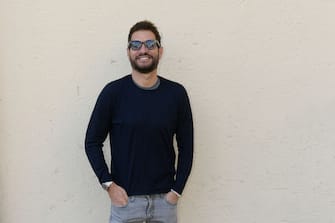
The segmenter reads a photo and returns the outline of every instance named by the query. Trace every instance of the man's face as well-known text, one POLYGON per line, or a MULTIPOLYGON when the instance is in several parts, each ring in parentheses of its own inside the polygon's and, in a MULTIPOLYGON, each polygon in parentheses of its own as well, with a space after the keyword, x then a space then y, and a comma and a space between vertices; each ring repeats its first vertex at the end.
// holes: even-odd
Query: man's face
MULTIPOLYGON (((137 50, 130 48, 127 51, 129 59, 130 62, 133 69, 141 73, 149 73, 157 69, 158 64, 160 58, 162 54, 162 48, 156 47, 158 46, 153 47, 153 49, 149 49, 144 45, 146 44, 142 44, 142 46, 137 50)), ((151 31, 147 30, 140 30, 135 32, 134 32, 131 37, 131 41, 139 41, 144 42, 148 40, 156 40, 155 36, 151 31)))

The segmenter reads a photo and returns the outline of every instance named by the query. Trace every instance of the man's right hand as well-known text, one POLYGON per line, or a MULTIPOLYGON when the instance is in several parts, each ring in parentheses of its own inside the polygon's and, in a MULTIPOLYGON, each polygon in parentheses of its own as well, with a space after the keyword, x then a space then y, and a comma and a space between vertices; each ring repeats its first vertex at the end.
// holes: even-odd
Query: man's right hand
POLYGON ((114 182, 110 185, 110 186, 107 191, 111 200, 112 203, 116 206, 122 207, 127 205, 128 203, 128 196, 126 192, 123 188, 119 186, 114 182))

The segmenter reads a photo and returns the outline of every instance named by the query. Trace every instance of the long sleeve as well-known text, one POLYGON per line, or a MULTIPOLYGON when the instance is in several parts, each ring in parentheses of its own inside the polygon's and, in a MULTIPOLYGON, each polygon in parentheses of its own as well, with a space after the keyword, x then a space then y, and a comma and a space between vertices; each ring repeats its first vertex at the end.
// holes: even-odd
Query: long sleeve
POLYGON ((100 94, 98 98, 89 122, 86 134, 85 143, 85 148, 86 154, 93 169, 95 173, 98 178, 100 183, 112 181, 111 173, 110 175, 104 156, 102 148, 105 140, 107 136, 110 129, 111 121, 112 117, 111 112, 111 103, 110 94, 106 87, 100 94))
POLYGON ((180 98, 180 108, 178 116, 178 121, 176 133, 176 137, 178 149, 178 154, 176 175, 176 179, 175 184, 172 189, 181 195, 184 188, 192 167, 193 157, 193 122, 191 109, 189 99, 184 88, 182 94, 180 98))

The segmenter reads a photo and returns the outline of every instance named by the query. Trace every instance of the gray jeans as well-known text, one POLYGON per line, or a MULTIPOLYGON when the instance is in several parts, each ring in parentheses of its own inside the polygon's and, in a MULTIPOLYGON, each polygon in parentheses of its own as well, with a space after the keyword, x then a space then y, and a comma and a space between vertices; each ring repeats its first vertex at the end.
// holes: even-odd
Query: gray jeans
POLYGON ((121 207, 116 206, 112 204, 111 210, 110 223, 177 223, 177 205, 171 204, 165 198, 166 194, 158 194, 156 195, 130 196, 128 200, 128 205, 121 207))

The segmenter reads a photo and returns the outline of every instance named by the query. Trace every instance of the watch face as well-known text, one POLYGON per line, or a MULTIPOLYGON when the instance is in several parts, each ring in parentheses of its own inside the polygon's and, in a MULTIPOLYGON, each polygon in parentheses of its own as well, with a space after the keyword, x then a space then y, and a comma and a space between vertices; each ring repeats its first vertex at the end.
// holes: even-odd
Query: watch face
POLYGON ((102 182, 102 186, 105 190, 109 190, 107 189, 111 186, 112 182, 104 182, 103 184, 102 182))

